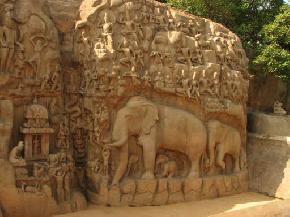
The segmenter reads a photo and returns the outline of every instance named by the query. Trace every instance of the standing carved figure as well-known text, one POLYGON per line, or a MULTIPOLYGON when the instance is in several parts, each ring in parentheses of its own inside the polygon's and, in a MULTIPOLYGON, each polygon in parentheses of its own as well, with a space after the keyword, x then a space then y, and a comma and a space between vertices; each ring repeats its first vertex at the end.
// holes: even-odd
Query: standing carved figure
POLYGON ((64 187, 64 175, 65 175, 63 171, 62 170, 58 170, 54 176, 56 181, 56 185, 57 199, 59 203, 60 203, 64 202, 65 198, 64 187))
POLYGON ((12 65, 12 59, 14 55, 15 49, 16 37, 16 33, 15 24, 12 18, 12 14, 13 6, 8 4, 6 4, 4 10, 5 10, 4 15, 2 21, 3 26, 1 27, 0 36, 0 57, 1 61, 0 68, 0 73, 10 72, 12 65))
POLYGON ((34 48, 34 53, 32 57, 28 60, 29 64, 33 67, 35 74, 37 80, 40 72, 41 56, 42 49, 43 50, 48 44, 47 39, 42 35, 37 35, 32 37, 31 36, 30 40, 34 48))

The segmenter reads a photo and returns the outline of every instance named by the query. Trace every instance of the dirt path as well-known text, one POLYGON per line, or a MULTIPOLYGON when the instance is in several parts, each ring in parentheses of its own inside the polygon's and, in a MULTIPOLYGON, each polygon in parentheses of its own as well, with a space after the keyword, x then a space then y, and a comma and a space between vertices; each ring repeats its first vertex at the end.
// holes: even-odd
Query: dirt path
POLYGON ((237 195, 222 198, 184 203, 164 206, 154 207, 107 207, 95 206, 91 205, 88 210, 83 211, 64 215, 59 215, 56 217, 156 217, 205 217, 218 214, 251 207, 256 206, 262 205, 276 201, 276 199, 259 194, 250 192, 237 195))

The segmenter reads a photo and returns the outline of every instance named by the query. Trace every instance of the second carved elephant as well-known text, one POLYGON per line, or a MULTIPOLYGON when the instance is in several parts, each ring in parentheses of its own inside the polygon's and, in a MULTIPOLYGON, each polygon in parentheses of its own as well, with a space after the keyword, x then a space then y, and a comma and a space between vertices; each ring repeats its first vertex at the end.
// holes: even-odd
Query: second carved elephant
POLYGON ((128 139, 133 136, 137 138, 137 142, 143 149, 143 159, 145 170, 142 178, 154 178, 154 173, 156 157, 156 154, 159 149, 164 149, 176 151, 183 153, 187 156, 191 163, 191 168, 188 176, 198 177, 200 173, 200 162, 206 150, 207 136, 206 128, 201 120, 200 120, 191 113, 178 109, 157 104, 150 101, 143 97, 132 97, 124 107, 118 111, 114 125, 112 135, 113 144, 108 144, 109 147, 115 147, 119 148, 120 160, 119 165, 113 179, 113 185, 119 184, 120 181, 126 172, 128 164, 128 139))
POLYGON ((241 136, 238 130, 232 127, 222 123, 216 120, 211 120, 207 123, 208 137, 208 143, 209 161, 208 168, 215 164, 225 170, 226 166, 225 161, 225 155, 229 155, 233 158, 234 164, 233 169, 235 173, 239 172, 243 166, 244 162, 243 163, 244 149, 243 151, 241 136))

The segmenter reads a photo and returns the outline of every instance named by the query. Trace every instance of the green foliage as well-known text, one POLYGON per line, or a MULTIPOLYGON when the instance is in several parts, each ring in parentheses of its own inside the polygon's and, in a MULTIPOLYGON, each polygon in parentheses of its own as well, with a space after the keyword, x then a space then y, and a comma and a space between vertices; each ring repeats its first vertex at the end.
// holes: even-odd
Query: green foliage
POLYGON ((278 14, 273 22, 269 24, 264 26, 263 30, 261 31, 261 35, 263 39, 263 45, 260 49, 260 53, 254 62, 267 72, 277 76, 284 80, 290 81, 290 27, 289 29, 290 23, 290 5, 286 5, 281 8, 280 14, 278 14))

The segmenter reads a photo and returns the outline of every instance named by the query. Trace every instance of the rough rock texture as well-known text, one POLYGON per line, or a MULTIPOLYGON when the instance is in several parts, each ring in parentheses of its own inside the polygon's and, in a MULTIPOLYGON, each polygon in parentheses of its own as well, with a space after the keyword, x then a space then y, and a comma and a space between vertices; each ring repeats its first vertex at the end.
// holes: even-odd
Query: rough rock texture
POLYGON ((250 182, 250 189, 273 196, 286 199, 290 197, 290 145, 286 143, 289 139, 290 133, 289 120, 289 116, 276 116, 258 113, 251 113, 250 118, 249 126, 251 132, 248 137, 247 151, 250 182))
POLYGON ((271 114, 259 113, 255 112, 253 113, 249 113, 248 118, 248 128, 249 132, 268 136, 281 136, 283 137, 290 136, 290 115, 279 115, 271 114))
POLYGON ((282 81, 278 79, 271 76, 261 77, 263 76, 255 76, 255 78, 254 79, 250 81, 249 96, 248 105, 251 110, 258 111, 269 112, 273 112, 273 105, 276 100, 280 101, 284 103, 284 107, 289 113, 290 109, 290 84, 282 81))

